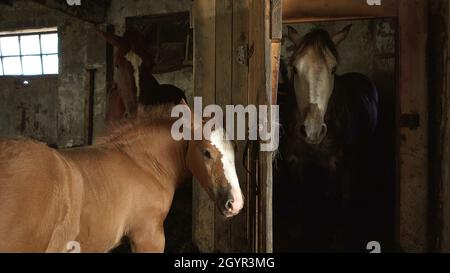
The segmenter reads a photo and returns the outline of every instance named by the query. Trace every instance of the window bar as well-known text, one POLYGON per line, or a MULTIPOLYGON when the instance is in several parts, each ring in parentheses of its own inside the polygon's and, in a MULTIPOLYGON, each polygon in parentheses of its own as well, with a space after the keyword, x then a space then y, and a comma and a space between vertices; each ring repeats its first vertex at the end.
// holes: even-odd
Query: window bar
POLYGON ((0 62, 2 69, 1 77, 2 76, 4 76, 4 70, 3 61, 3 57, 1 47, 1 43, 0 46, 0 62))
POLYGON ((23 63, 22 59, 21 44, 21 37, 22 36, 18 35, 19 49, 19 53, 20 57, 19 57, 21 65, 21 75, 24 75, 23 63))
POLYGON ((41 35, 43 34, 39 34, 39 49, 41 64, 41 75, 44 75, 43 57, 41 41, 41 35))

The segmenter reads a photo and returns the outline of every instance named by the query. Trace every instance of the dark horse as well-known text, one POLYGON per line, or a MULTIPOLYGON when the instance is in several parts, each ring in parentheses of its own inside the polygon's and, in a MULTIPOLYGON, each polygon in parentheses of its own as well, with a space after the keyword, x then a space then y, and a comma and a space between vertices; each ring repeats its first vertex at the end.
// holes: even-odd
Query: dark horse
POLYGON ((127 30, 123 37, 97 30, 97 33, 113 46, 115 47, 114 62, 116 70, 115 76, 115 80, 108 93, 106 115, 106 121, 109 122, 122 119, 123 117, 135 115, 139 104, 147 106, 154 105, 178 104, 183 99, 187 101, 184 91, 174 85, 166 84, 160 84, 152 73, 154 65, 154 58, 153 54, 143 39, 142 34, 131 30, 127 30))
POLYGON ((374 84, 364 75, 357 73, 350 73, 338 76, 336 70, 339 59, 337 45, 345 39, 351 29, 351 25, 332 36, 326 31, 321 29, 312 30, 302 38, 293 27, 289 27, 289 39, 294 43, 295 49, 290 61, 292 72, 289 82, 290 90, 287 101, 287 110, 281 115, 285 134, 280 148, 285 168, 281 173, 287 176, 279 179, 293 182, 286 185, 285 194, 296 188, 298 194, 291 199, 285 197, 283 202, 289 202, 286 206, 292 207, 293 203, 298 207, 300 223, 294 230, 298 233, 293 235, 300 240, 301 250, 306 251, 364 251, 367 237, 365 224, 371 222, 366 219, 370 213, 367 202, 372 200, 366 192, 372 189, 363 179, 368 170, 367 161, 377 125, 378 113, 378 93, 374 84))

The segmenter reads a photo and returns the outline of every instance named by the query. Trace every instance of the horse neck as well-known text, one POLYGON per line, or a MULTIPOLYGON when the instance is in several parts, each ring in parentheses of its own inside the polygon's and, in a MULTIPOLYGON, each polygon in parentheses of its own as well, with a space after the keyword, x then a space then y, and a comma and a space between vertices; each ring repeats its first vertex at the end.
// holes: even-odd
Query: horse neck
POLYGON ((176 188, 182 183, 189 174, 186 164, 186 156, 188 145, 188 141, 175 141, 171 136, 170 127, 163 125, 158 125, 147 132, 141 133, 129 140, 121 142, 121 150, 125 151, 128 156, 142 169, 146 172, 156 176, 161 183, 170 183, 165 186, 172 186, 176 188))

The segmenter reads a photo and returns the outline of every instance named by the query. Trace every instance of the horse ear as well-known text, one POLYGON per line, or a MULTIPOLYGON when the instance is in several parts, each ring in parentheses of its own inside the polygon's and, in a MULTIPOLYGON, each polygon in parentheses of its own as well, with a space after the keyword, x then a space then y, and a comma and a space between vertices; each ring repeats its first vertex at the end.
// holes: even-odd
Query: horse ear
POLYGON ((96 29, 96 33, 104 39, 110 44, 115 47, 120 48, 122 48, 126 46, 126 41, 124 41, 123 37, 118 36, 114 34, 105 32, 97 28, 96 29))
POLYGON ((289 40, 291 40, 295 45, 299 45, 300 41, 301 41, 301 37, 298 33, 297 30, 290 26, 288 26, 288 36, 289 40))
POLYGON ((181 105, 185 105, 188 106, 188 105, 184 98, 182 98, 179 104, 181 105))
POLYGON ((335 45, 338 45, 340 43, 344 40, 345 40, 349 33, 352 27, 352 24, 348 25, 340 31, 336 33, 332 36, 332 39, 335 45))

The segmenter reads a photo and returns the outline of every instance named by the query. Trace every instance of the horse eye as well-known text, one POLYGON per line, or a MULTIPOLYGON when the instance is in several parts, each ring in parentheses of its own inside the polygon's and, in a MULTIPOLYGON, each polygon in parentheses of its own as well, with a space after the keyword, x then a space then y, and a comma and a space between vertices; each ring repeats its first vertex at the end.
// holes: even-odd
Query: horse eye
POLYGON ((211 159, 211 153, 208 151, 206 149, 203 153, 203 154, 206 158, 211 159))

